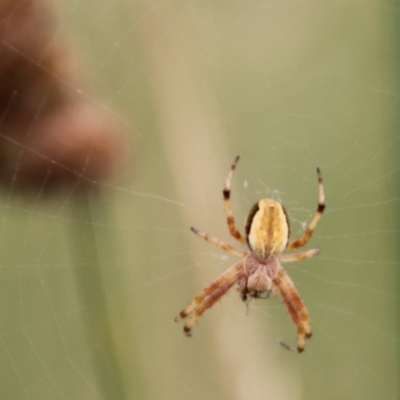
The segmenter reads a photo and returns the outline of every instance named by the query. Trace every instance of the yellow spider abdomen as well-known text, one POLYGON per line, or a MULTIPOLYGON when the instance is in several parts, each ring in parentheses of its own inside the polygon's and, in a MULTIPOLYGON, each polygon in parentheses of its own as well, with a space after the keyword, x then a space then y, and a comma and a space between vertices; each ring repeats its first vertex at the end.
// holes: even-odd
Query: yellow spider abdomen
POLYGON ((262 199, 253 206, 247 218, 245 226, 246 235, 246 239, 249 247, 255 256, 261 259, 268 259, 281 253, 286 248, 289 238, 290 230, 288 218, 285 210, 280 203, 272 199, 262 199))

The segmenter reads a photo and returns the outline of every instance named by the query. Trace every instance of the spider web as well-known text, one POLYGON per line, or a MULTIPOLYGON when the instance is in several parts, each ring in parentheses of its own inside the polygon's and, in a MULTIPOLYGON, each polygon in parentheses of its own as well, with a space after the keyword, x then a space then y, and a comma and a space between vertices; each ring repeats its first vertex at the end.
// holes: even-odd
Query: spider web
POLYGON ((87 201, 76 199, 74 189, 55 199, 45 199, 42 189, 31 199, 19 199, 12 184, 2 189, 0 227, 1 318, 0 333, 2 399, 206 399, 399 399, 399 309, 398 236, 399 181, 398 86, 396 74, 399 7, 393 2, 319 1, 171 2, 63 1, 59 30, 70 34, 72 45, 85 59, 96 94, 78 85, 71 89, 118 119, 130 131, 134 162, 123 172, 123 178, 110 184, 94 183, 102 194, 87 201), (188 340, 173 319, 194 296, 238 259, 200 240, 188 230, 192 225, 240 248, 228 234, 220 191, 231 163, 237 154, 242 155, 232 182, 233 208, 239 227, 254 202, 268 196, 283 202, 291 219, 292 237, 299 237, 314 214, 318 200, 316 166, 321 167, 328 206, 307 248, 320 247, 322 253, 310 260, 284 265, 310 312, 313 335, 301 356, 285 351, 278 342, 296 343, 296 328, 279 296, 251 302, 246 309, 234 289, 200 319, 188 340), (100 315, 106 310, 108 326, 100 315))

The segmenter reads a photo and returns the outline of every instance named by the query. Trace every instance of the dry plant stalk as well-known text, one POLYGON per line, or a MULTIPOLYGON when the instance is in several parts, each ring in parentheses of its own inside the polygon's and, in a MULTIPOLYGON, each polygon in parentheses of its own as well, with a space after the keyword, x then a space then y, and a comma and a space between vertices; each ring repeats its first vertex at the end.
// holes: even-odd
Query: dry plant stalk
POLYGON ((79 74, 76 68, 77 56, 71 53, 66 44, 66 40, 56 29, 57 23, 52 2, 48 0, 3 0, 0 4, 0 181, 8 188, 11 182, 20 189, 43 187, 47 192, 70 187, 88 188, 94 183, 110 177, 119 167, 122 159, 126 159, 124 129, 119 122, 108 112, 90 100, 90 96, 82 96, 77 89, 81 87, 79 80, 79 74))

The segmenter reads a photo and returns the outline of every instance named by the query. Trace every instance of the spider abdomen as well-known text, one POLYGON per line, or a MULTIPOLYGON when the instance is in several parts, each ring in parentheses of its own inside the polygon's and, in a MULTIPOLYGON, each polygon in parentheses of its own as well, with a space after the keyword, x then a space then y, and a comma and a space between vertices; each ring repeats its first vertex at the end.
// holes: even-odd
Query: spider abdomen
POLYGON ((262 199, 253 206, 247 218, 245 226, 246 238, 248 245, 252 252, 259 258, 265 260, 280 254, 287 246, 290 231, 288 218, 285 210, 280 203, 272 199, 262 199))

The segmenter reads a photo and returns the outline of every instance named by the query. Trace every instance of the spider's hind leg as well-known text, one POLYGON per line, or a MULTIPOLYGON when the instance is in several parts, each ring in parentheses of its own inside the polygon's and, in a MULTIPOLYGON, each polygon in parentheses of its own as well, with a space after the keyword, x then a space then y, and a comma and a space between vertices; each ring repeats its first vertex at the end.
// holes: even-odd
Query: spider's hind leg
POLYGON ((307 243, 312 235, 317 224, 323 213, 326 206, 324 190, 322 177, 321 172, 319 168, 317 168, 318 185, 319 197, 319 202, 314 217, 305 231, 302 237, 288 244, 286 250, 293 250, 297 248, 302 247, 307 243))
POLYGON ((224 185, 223 190, 223 196, 226 215, 228 227, 231 235, 238 241, 242 244, 246 243, 245 239, 236 226, 235 217, 234 219, 231 203, 231 184, 233 173, 239 160, 239 156, 237 156, 232 164, 224 185))

